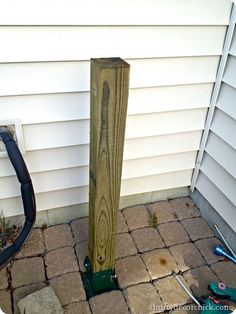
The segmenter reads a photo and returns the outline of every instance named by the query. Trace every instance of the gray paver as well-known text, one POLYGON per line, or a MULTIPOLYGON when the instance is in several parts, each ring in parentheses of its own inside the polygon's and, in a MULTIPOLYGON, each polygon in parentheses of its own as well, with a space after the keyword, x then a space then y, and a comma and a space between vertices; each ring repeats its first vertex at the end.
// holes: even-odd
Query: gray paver
POLYGON ((210 295, 210 293, 208 289, 208 286, 209 282, 214 281, 218 281, 218 279, 212 271, 209 266, 203 266, 188 271, 183 274, 183 276, 195 296, 200 297, 210 295))
POLYGON ((104 293, 100 295, 91 298, 89 301, 93 314, 111 314, 109 313, 118 314, 127 314, 129 313, 128 308, 121 291, 112 291, 110 292, 104 293))
POLYGON ((197 218, 187 219, 181 221, 181 222, 188 233, 190 237, 193 241, 203 238, 213 237, 214 235, 210 228, 204 219, 200 217, 197 218))
POLYGON ((123 291, 125 297, 130 309, 132 314, 148 314, 159 313, 163 312, 164 308, 163 302, 162 301, 154 286, 150 283, 144 283, 142 284, 141 284, 129 287, 123 291))
POLYGON ((71 223, 71 227, 74 238, 76 243, 77 243, 89 240, 88 239, 88 217, 84 217, 86 218, 82 218, 72 221, 71 223))
POLYGON ((128 225, 130 231, 134 230, 140 228, 148 227, 150 224, 150 216, 145 206, 143 205, 136 205, 138 206, 134 206, 126 208, 122 211, 122 213, 128 225))
POLYGON ((225 283, 228 286, 234 288, 236 288, 236 265, 231 262, 227 261, 223 261, 211 265, 211 268, 221 281, 225 283))
POLYGON ((200 216, 200 213, 191 199, 187 197, 183 198, 179 198, 175 199, 169 201, 170 205, 172 206, 175 211, 177 215, 179 220, 181 220, 187 218, 191 218, 200 216))
POLYGON ((214 253, 214 249, 216 245, 221 244, 223 244, 215 237, 213 238, 211 238, 201 239, 195 242, 195 244, 198 248, 201 253, 208 264, 211 264, 215 262, 223 260, 224 258, 215 254, 214 253))
POLYGON ((117 233, 125 233, 129 231, 128 228, 127 224, 126 223, 122 213, 120 212, 122 211, 118 211, 118 218, 117 216, 118 222, 117 233))
POLYGON ((160 201, 162 202, 157 202, 146 205, 151 215, 154 214, 156 214, 157 218, 157 222, 158 224, 170 222, 178 220, 174 209, 173 208, 169 203, 168 201, 160 201))
POLYGON ((164 304, 168 304, 168 307, 172 308, 189 303, 193 302, 192 301, 184 290, 173 276, 169 276, 158 280, 154 282, 154 284, 158 291, 164 303, 164 304))
POLYGON ((135 255, 137 256, 131 256, 120 259, 116 261, 115 268, 116 274, 118 277, 118 281, 121 288, 140 283, 150 281, 150 277, 147 271, 144 263, 140 256, 135 255))
POLYGON ((79 272, 75 272, 73 273, 68 273, 61 276, 57 277, 54 278, 49 281, 57 296, 59 300, 62 305, 66 305, 75 302, 82 301, 86 299, 85 293, 82 282, 81 277, 79 272))
POLYGON ((79 270, 78 264, 73 247, 63 247, 65 248, 61 248, 51 251, 48 252, 45 257, 46 270, 48 278, 52 278, 69 272, 74 272, 79 270))
POLYGON ((152 251, 142 254, 142 257, 152 279, 156 279, 159 278, 164 277, 173 273, 173 272, 177 273, 179 270, 172 256, 168 250, 166 249, 158 249, 153 251, 152 251))
POLYGON ((43 259, 42 257, 31 257, 33 258, 28 258, 17 260, 13 263, 11 270, 12 282, 12 286, 15 288, 26 285, 30 285, 30 284, 43 282, 46 280, 43 259))
POLYGON ((193 243, 183 243, 185 244, 181 244, 170 247, 169 249, 175 260, 181 272, 182 271, 183 272, 192 268, 203 266, 205 263, 200 253, 196 247, 193 243))
POLYGON ((5 313, 10 314, 12 313, 11 300, 11 296, 10 291, 6 290, 0 290, 0 309, 5 313))
POLYGON ((119 234, 117 235, 116 244, 116 257, 117 259, 123 257, 137 254, 137 249, 131 236, 129 233, 125 233, 123 234, 119 234))
POLYGON ((0 290, 5 289, 8 287, 8 281, 7 272, 6 268, 5 268, 1 270, 0 273, 0 290))
POLYGON ((30 294, 43 288, 47 286, 47 284, 45 283, 37 283, 39 284, 34 284, 20 287, 14 290, 13 293, 13 298, 14 314, 18 314, 19 312, 17 305, 18 301, 23 298, 30 294))
POLYGON ((33 228, 32 232, 27 241, 23 247, 20 251, 16 256, 16 258, 30 257, 35 256, 42 255, 45 251, 45 247, 43 239, 42 230, 38 228, 34 229, 33 228))
POLYGON ((144 228, 135 230, 131 232, 132 237, 138 249, 138 251, 142 253, 148 251, 159 248, 163 248, 165 246, 164 243, 156 229, 152 228, 148 227, 150 228, 144 228))
POLYGON ((85 242, 78 243, 75 247, 76 255, 79 263, 79 267, 82 272, 86 271, 85 267, 84 266, 84 261, 86 256, 88 256, 88 243, 87 241, 85 242))
POLYGON ((73 246, 74 242, 74 241, 69 224, 61 224, 63 225, 58 225, 50 227, 44 230, 43 233, 45 241, 46 248, 48 251, 51 250, 66 246, 73 246))
POLYGON ((69 304, 70 305, 65 306, 64 310, 64 314, 91 314, 90 308, 88 302, 86 301, 80 301, 82 302, 77 302, 69 304))
POLYGON ((169 222, 171 223, 162 224, 158 226, 158 230, 166 246, 169 246, 177 244, 184 243, 189 241, 189 237, 187 233, 183 227, 179 222, 169 222))
POLYGON ((49 314, 64 314, 64 311, 52 287, 46 287, 42 289, 33 293, 32 293, 19 301, 17 305, 20 312, 20 313, 25 314, 42 314, 40 313, 49 314))

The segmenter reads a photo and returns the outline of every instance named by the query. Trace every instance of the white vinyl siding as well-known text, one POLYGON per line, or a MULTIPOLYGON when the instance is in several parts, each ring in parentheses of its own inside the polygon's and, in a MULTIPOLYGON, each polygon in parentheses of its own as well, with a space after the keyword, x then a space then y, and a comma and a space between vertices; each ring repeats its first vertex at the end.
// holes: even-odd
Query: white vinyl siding
MULTIPOLYGON (((75 92, 73 93, 47 94, 0 97, 0 116, 3 116, 7 119, 16 119, 20 118, 24 124, 32 124, 52 122, 63 121, 80 120, 89 118, 89 92, 75 92), (19 101, 21 104, 19 107, 19 101)), ((140 88, 130 89, 129 96, 128 115, 163 112, 189 109, 200 108, 207 108, 209 104, 209 100, 212 91, 213 83, 206 83, 204 84, 197 84, 144 88, 140 88)))
MULTIPOLYGON (((125 161, 123 167, 123 179, 125 180, 153 175, 153 168, 155 168, 155 172, 159 174, 166 173, 188 169, 192 169, 194 167, 194 163, 196 156, 196 152, 187 152, 178 154, 155 157, 125 161), (144 163, 146 163, 147 167, 143 167, 144 163)), ((40 193, 49 191, 58 190, 80 186, 88 185, 89 180, 88 171, 88 166, 82 166, 71 168, 44 172, 32 173, 32 179, 34 183, 36 193, 40 193)), ((0 178, 0 184, 2 187, 0 191, 0 198, 16 197, 20 195, 19 193, 18 183, 15 176, 8 176, 6 177, 0 178)))
MULTIPOLYGON (((121 195, 128 195, 189 186, 204 125, 229 19, 231 4, 226 0, 188 0, 172 1, 168 0, 142 1, 129 1, 124 2, 125 11, 120 0, 116 14, 109 15, 112 5, 108 5, 106 14, 98 8, 103 2, 84 3, 81 11, 76 2, 69 3, 64 1, 55 2, 58 11, 52 11, 51 3, 42 1, 33 5, 28 1, 28 10, 22 15, 16 14, 18 4, 11 8, 11 15, 7 14, 8 4, 4 5, 5 9, 0 11, 0 37, 1 41, 0 60, 0 119, 18 119, 22 121, 26 153, 24 157, 31 173, 36 194, 38 211, 88 202, 89 115, 90 57, 122 57, 131 65, 130 86, 123 169, 121 195), (46 2, 47 9, 41 10, 46 2)), ((0 208, 4 210, 5 217, 22 213, 19 185, 7 157, 0 161, 0 208)))
POLYGON ((212 132, 211 131, 211 135, 209 138, 205 151, 213 158, 228 172, 235 178, 236 178, 235 156, 235 149, 232 148, 232 146, 227 144, 227 143, 212 132), (222 153, 219 154, 219 146, 221 149, 222 153), (227 156, 227 158, 224 157, 227 156))
POLYGON ((98 27, 52 27, 4 27, 0 28, 1 44, 0 58, 2 62, 64 61, 87 60, 102 55, 103 57, 120 56, 125 59, 144 58, 173 57, 211 55, 217 55, 221 54, 221 43, 224 38, 226 26, 163 26, 121 26, 117 27, 113 26, 101 26, 98 33, 98 27), (146 49, 137 49, 141 45, 146 49), (216 37, 218 40, 211 40, 216 37), (106 44, 109 39, 109 45, 106 44))
POLYGON ((227 65, 223 79, 223 81, 234 88, 236 88, 236 78, 235 74, 236 70, 236 57, 229 55, 228 58, 228 65, 227 65))
POLYGON ((226 66, 221 85, 219 96, 217 101, 205 151, 196 186, 199 191, 206 199, 218 212, 232 228, 236 232, 236 193, 235 195, 236 187, 236 108, 236 56, 235 52, 236 42, 236 31, 235 29, 230 50, 229 52, 226 66))
POLYGON ((221 87, 221 91, 217 104, 217 108, 218 108, 223 111, 229 116, 233 118, 235 121, 236 117, 235 105, 236 93, 236 88, 233 87, 224 83, 222 83, 221 87))
MULTIPOLYGON (((163 190, 171 188, 176 188, 186 186, 188 186, 191 179, 192 173, 192 169, 190 170, 179 171, 168 173, 162 174, 158 174, 150 176, 139 178, 135 178, 127 180, 122 181, 121 195, 129 195, 159 190, 163 190)), ((84 186, 80 187, 72 188, 62 189, 64 190, 49 191, 45 193, 37 193, 37 206, 39 210, 44 210, 71 205, 88 202, 88 186, 84 186)), ((22 206, 20 198, 17 197, 13 198, 5 198, 1 200, 1 207, 7 209, 6 213, 8 216, 12 216, 18 214, 22 212, 22 206), (18 211, 16 213, 16 207, 18 211)))
POLYGON ((0 23, 3 25, 64 25, 68 26, 77 25, 135 25, 227 25, 231 8, 231 1, 223 0, 179 0, 175 1, 171 0, 137 0, 139 1, 127 0, 112 1, 104 0, 99 1, 93 0, 88 0, 82 3, 75 0, 51 0, 50 2, 46 0, 37 0, 33 2, 30 0, 23 0, 20 2, 16 1, 12 2, 6 2, 0 12, 0 23))
POLYGON ((197 183, 197 188, 200 192, 205 198, 217 211, 223 218, 231 227, 235 232, 236 228, 235 209, 235 206, 215 184, 210 180, 202 173, 200 173, 197 183))
MULTIPOLYGON (((194 132, 181 133, 160 136, 156 136, 133 139, 125 141, 124 154, 124 160, 144 159, 146 157, 154 157, 166 155, 171 155, 177 153, 197 151, 200 141, 202 131, 196 131, 194 132)), ((78 145, 55 148, 28 151, 24 157, 29 169, 31 173, 70 168, 88 165, 89 161, 89 150, 88 143, 84 145, 78 145), (75 158, 75 156, 79 156, 81 158, 75 158), (48 162, 38 162, 43 160, 48 162)), ((14 170, 10 163, 8 158, 0 159, 1 177, 14 175, 14 170)))
MULTIPOLYGON (((27 63, 4 63, 0 64, 0 96, 5 96, 47 93, 84 92, 90 90, 90 66, 89 61, 76 61, 72 62, 49 62, 27 63)), ((202 56, 204 57, 168 58, 141 59, 127 60, 132 69, 130 75, 130 88, 152 87, 189 84, 194 84, 214 82, 219 60, 219 56, 202 56)))

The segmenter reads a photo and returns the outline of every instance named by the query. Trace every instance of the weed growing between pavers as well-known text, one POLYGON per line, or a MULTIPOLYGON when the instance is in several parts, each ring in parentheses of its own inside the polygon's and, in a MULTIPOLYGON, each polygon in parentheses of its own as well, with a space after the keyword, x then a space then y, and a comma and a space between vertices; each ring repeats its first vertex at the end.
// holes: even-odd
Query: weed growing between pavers
POLYGON ((156 213, 153 213, 151 216, 150 223, 150 227, 157 228, 158 222, 158 218, 156 213))

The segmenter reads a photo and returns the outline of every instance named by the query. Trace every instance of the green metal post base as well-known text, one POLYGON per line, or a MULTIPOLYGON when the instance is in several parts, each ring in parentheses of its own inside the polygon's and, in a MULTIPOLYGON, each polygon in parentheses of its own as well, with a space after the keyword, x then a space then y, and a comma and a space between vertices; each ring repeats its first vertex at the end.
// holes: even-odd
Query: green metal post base
POLYGON ((116 276, 113 269, 109 269, 102 271, 93 273, 90 261, 88 257, 86 257, 84 263, 85 269, 86 267, 86 272, 82 273, 82 279, 87 299, 88 299, 93 296, 109 290, 117 290, 118 288, 116 276))

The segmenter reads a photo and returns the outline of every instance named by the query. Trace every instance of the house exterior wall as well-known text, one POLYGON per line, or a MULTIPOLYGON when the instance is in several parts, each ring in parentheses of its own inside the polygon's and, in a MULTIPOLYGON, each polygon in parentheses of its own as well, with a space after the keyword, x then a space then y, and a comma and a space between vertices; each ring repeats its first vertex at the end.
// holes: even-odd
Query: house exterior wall
MULTIPOLYGON (((36 194, 38 212, 88 202, 89 86, 89 58, 118 56, 125 59, 131 66, 130 92, 127 121, 121 195, 126 196, 189 186, 204 125, 231 10, 231 2, 226 0, 210 0, 152 1, 137 1, 135 8, 132 1, 119 2, 119 6, 113 8, 108 3, 105 10, 101 8, 103 2, 96 3, 89 1, 80 6, 77 1, 41 2, 37 3, 27 2, 27 12, 19 13, 18 2, 13 7, 6 3, 0 13, 0 37, 1 41, 0 58, 0 116, 2 120, 19 118, 22 122, 26 154, 25 159, 32 177, 36 194)), ((0 163, 0 208, 4 210, 5 216, 13 216, 22 213, 19 186, 8 158, 1 158, 0 163)))
POLYGON ((228 55, 225 71, 222 80, 219 95, 214 113, 213 119, 211 124, 207 142, 200 170, 196 184, 197 189, 202 195, 217 211, 234 231, 236 231, 236 173, 236 88, 236 29, 235 29, 230 49, 228 55))

